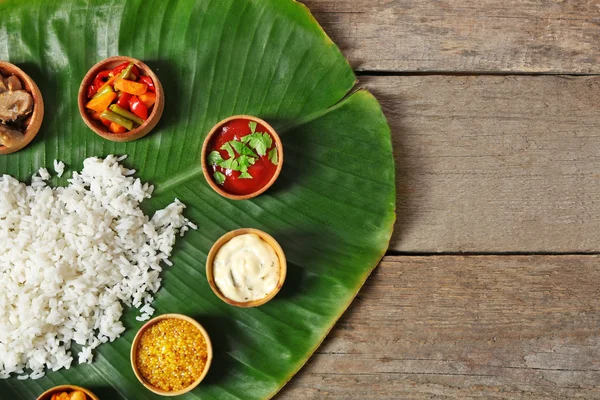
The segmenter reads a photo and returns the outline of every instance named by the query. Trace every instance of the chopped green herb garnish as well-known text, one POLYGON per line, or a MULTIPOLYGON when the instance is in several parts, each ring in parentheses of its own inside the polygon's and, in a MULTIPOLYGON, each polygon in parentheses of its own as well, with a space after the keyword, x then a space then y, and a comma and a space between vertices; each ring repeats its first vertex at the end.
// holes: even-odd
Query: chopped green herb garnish
POLYGON ((237 158, 240 168, 241 171, 247 170, 247 168, 254 164, 256 162, 256 158, 250 157, 246 155, 242 155, 237 158))
POLYGON ((216 183, 220 185, 222 185, 224 182, 226 178, 226 177, 223 173, 216 171, 213 175, 214 178, 216 183))
POLYGON ((261 156, 265 155, 267 150, 272 144, 272 140, 271 136, 267 133, 255 132, 249 135, 248 135, 241 138, 242 142, 247 143, 250 147, 255 149, 257 153, 261 156))
POLYGON ((248 125, 252 133, 254 133, 256 129, 257 125, 257 123, 253 121, 250 121, 248 125))
POLYGON ((223 161, 223 159, 219 152, 215 150, 210 153, 209 154, 207 158, 208 161, 210 165, 216 165, 222 161, 223 161))
POLYGON ((258 157, 256 153, 245 144, 239 141, 229 141, 231 142, 226 142, 241 156, 247 155, 246 156, 258 157))
POLYGON ((221 148, 221 150, 225 150, 228 154, 229 158, 234 158, 235 156, 234 150, 231 145, 231 142, 226 142, 221 148))
MULTIPOLYGON (((249 167, 255 164, 259 156, 265 156, 268 150, 273 144, 273 140, 270 134, 266 132, 256 132, 258 125, 255 121, 250 121, 248 125, 252 133, 243 137, 239 140, 232 140, 223 144, 220 149, 227 152, 228 158, 224 159, 218 151, 213 151, 206 157, 210 165, 216 165, 224 169, 240 172, 239 179, 250 179, 254 177, 248 172, 249 167)), ((276 147, 268 151, 268 158, 273 165, 278 165, 278 153, 276 147)), ((226 178, 224 174, 220 172, 215 172, 213 176, 215 180, 218 184, 223 184, 226 178)))
POLYGON ((234 171, 238 171, 240 170, 238 161, 234 158, 229 158, 229 159, 221 161, 218 165, 223 168, 225 169, 229 169, 234 171))
POLYGON ((268 158, 274 165, 278 165, 278 153, 277 148, 273 148, 273 149, 269 151, 268 158))

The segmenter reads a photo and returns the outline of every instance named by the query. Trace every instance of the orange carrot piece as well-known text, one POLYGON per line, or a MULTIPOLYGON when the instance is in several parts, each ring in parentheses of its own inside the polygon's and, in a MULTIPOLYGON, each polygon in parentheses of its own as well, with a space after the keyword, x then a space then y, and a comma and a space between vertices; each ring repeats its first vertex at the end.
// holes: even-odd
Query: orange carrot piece
POLYGON ((113 133, 123 133, 127 132, 127 128, 124 127, 116 123, 112 122, 111 123, 109 127, 109 131, 113 133))
POLYGON ((114 85, 115 90, 117 90, 137 96, 141 95, 147 92, 147 85, 145 84, 132 81, 124 79, 118 79, 114 85))
POLYGON ((103 95, 91 100, 86 104, 86 108, 88 108, 97 112, 101 112, 105 111, 116 98, 118 93, 112 92, 108 92, 103 95))
POLYGON ((154 105, 156 101, 156 94, 150 91, 147 91, 147 92, 137 97, 139 98, 139 99, 148 109, 154 105))

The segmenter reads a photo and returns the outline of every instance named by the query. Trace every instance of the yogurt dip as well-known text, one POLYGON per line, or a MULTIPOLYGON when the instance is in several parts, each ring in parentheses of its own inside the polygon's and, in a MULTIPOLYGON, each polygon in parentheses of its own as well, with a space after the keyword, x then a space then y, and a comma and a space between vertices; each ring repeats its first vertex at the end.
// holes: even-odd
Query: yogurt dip
POLYGON ((261 299, 267 297, 276 287, 279 279, 280 267, 278 256, 272 246, 253 233, 236 236, 223 245, 216 254, 213 263, 213 273, 216 286, 225 297, 238 302, 247 302, 261 299))

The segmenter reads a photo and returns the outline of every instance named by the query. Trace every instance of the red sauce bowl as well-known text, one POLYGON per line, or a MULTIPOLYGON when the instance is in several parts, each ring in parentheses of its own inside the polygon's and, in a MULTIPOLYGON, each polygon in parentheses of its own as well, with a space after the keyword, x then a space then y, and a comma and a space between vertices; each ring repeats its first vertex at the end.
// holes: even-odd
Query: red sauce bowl
MULTIPOLYGON (((211 188, 224 197, 234 200, 246 200, 257 196, 269 189, 279 176, 283 165, 283 147, 280 138, 274 129, 265 121, 257 117, 246 115, 235 115, 218 122, 210 131, 204 141, 201 155, 202 169, 205 177, 211 188), (249 179, 239 177, 244 173, 238 170, 227 168, 211 163, 208 159, 212 152, 218 152, 222 160, 226 161, 231 158, 231 150, 223 149, 223 146, 231 141, 236 141, 242 143, 242 138, 253 133, 251 129, 253 124, 256 124, 254 133, 269 134, 272 143, 266 148, 265 154, 261 155, 251 142, 246 143, 246 147, 254 152, 252 164, 247 167, 247 173, 253 178, 249 179), (226 179, 221 184, 216 181, 215 173, 219 173, 226 179)), ((240 161, 241 154, 235 149, 234 159, 240 161)))

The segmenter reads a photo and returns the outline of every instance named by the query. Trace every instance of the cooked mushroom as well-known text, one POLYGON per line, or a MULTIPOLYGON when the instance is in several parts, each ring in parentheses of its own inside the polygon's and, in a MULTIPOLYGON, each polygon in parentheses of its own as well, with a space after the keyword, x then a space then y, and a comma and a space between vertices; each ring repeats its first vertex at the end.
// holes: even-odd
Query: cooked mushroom
POLYGON ((29 93, 23 90, 17 90, 15 91, 8 91, 0 94, 0 121, 5 122, 9 122, 13 121, 32 112, 33 106, 33 98, 29 93))
POLYGON ((13 148, 17 146, 23 140, 24 136, 21 132, 8 128, 6 125, 0 124, 0 144, 5 146, 8 148, 13 148))
POLYGON ((4 80, 1 74, 0 75, 0 94, 7 91, 8 89, 5 84, 4 80))
POLYGON ((11 91, 22 90, 22 86, 20 81, 19 78, 14 75, 12 75, 4 79, 9 91, 11 91))

